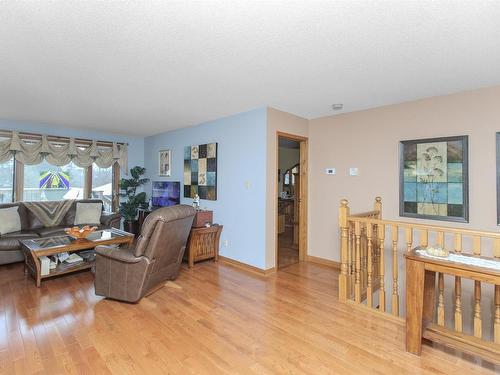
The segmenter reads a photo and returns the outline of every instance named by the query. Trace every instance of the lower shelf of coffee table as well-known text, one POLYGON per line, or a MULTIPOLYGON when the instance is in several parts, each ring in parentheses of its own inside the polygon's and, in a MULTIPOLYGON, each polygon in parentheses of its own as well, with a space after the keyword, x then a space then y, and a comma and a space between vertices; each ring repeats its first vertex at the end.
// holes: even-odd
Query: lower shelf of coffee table
POLYGON ((54 269, 50 270, 49 274, 45 275, 41 275, 42 279, 55 276, 60 275, 91 269, 95 262, 93 261, 87 262, 89 261, 83 261, 76 264, 60 264, 54 269))
MULTIPOLYGON (((50 270, 49 274, 43 275, 39 274, 39 279, 41 280, 60 275, 68 274, 85 270, 90 270, 96 261, 84 261, 74 265, 68 264, 60 264, 54 269, 50 270)), ((37 279, 37 272, 35 266, 32 262, 25 262, 25 266, 28 271, 37 279)))

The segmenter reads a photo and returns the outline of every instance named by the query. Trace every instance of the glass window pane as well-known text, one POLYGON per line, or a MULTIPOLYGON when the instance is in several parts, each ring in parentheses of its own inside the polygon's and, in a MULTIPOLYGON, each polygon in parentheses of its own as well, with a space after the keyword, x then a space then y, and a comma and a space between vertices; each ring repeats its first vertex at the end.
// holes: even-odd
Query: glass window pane
POLYGON ((12 202, 13 196, 12 198, 13 190, 13 182, 14 162, 12 158, 11 160, 0 164, 0 203, 5 203, 12 202))
POLYGON ((105 211, 112 211, 112 203, 113 181, 113 167, 105 168, 100 168, 94 164, 92 171, 92 198, 100 199, 103 200, 104 206, 105 211))
POLYGON ((24 171, 24 188, 23 201, 40 201, 70 199, 84 199, 84 179, 85 173, 84 168, 78 167, 72 163, 62 167, 54 166, 44 160, 41 164, 29 166, 25 164, 24 171))

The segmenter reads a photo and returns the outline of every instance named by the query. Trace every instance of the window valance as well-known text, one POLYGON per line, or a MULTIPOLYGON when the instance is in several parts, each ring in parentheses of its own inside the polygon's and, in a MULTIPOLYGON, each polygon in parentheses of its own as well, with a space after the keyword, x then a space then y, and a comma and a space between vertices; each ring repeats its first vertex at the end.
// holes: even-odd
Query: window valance
POLYGON ((91 166, 95 163, 99 168, 107 168, 118 162, 121 168, 126 172, 128 171, 128 159, 127 144, 111 143, 104 145, 95 140, 91 140, 85 144, 76 142, 74 138, 70 138, 66 141, 56 140, 49 140, 48 136, 42 134, 40 139, 24 138, 17 132, 12 132, 10 136, 4 137, 0 142, 0 163, 6 162, 12 158, 26 165, 32 165, 39 164, 44 160, 53 165, 58 166, 64 166, 71 162, 80 167, 86 168, 91 166))

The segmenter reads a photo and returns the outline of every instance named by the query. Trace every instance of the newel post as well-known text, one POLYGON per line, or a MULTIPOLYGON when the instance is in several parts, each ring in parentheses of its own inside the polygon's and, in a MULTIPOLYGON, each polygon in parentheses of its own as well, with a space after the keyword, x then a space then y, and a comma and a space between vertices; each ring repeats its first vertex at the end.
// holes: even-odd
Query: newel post
POLYGON ((340 244, 341 256, 341 272, 339 276, 339 300, 342 302, 346 302, 348 293, 348 240, 349 232, 348 221, 349 211, 348 202, 346 199, 342 199, 340 203, 339 214, 339 223, 341 238, 340 244))
POLYGON ((378 216, 377 219, 381 220, 382 218, 382 198, 380 197, 376 197, 375 200, 374 207, 374 211, 376 211, 378 212, 378 216))

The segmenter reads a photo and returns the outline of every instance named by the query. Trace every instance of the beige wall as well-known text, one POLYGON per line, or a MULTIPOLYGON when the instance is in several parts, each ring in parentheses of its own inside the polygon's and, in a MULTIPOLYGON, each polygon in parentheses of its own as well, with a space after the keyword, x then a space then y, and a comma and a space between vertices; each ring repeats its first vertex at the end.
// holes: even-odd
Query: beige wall
POLYGON ((311 120, 309 128, 309 255, 339 261, 338 208, 340 199, 347 198, 350 202, 351 212, 365 211, 371 207, 376 195, 383 197, 383 218, 403 220, 399 216, 399 180, 398 153, 399 141, 403 140, 461 135, 469 135, 469 224, 461 224, 413 219, 405 220, 497 231, 496 218, 496 178, 495 133, 500 130, 500 86, 491 88, 432 98, 341 115, 311 120), (348 176, 348 167, 359 167, 359 177, 348 176), (334 167, 338 170, 335 176, 325 175, 324 170, 328 167, 334 167))
POLYGON ((277 195, 277 172, 278 168, 277 159, 277 151, 278 149, 277 136, 278 131, 300 136, 308 137, 308 120, 302 118, 294 115, 268 107, 267 114, 267 189, 266 193, 267 197, 266 218, 266 270, 275 266, 276 236, 277 195))

